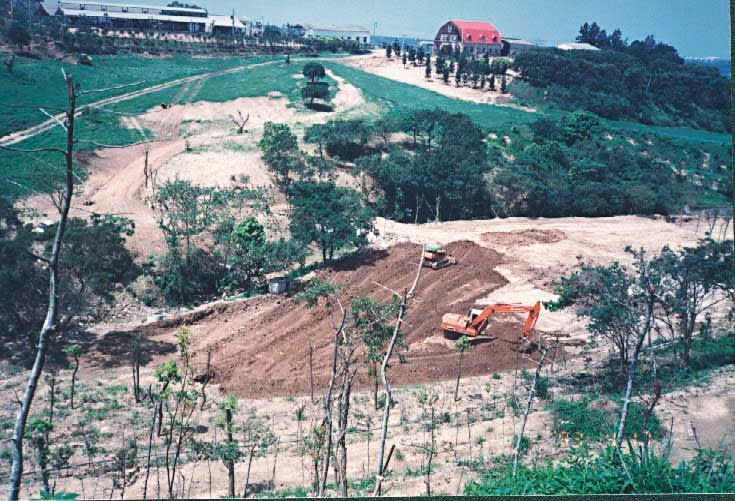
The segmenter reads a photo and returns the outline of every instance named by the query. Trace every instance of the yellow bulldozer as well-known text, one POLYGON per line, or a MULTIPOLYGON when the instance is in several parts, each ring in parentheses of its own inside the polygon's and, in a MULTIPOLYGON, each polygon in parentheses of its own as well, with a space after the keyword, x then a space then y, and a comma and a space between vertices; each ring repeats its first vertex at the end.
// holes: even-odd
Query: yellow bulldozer
POLYGON ((439 245, 426 245, 424 253, 424 266, 437 270, 448 266, 457 264, 457 260, 453 256, 449 255, 443 247, 439 245))

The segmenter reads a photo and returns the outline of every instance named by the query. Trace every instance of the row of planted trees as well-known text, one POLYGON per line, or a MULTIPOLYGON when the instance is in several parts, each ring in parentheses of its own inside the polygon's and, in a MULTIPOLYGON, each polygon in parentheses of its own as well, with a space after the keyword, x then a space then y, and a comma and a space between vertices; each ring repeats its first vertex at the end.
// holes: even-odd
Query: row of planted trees
POLYGON ((432 71, 432 54, 422 47, 402 46, 396 42, 392 45, 385 45, 386 58, 390 59, 394 56, 401 59, 404 67, 408 65, 425 67, 425 78, 430 80, 432 72, 447 85, 452 77, 457 87, 470 85, 475 89, 499 90, 504 95, 507 91, 508 83, 506 74, 511 65, 510 59, 503 57, 490 58, 488 54, 482 56, 469 53, 465 51, 457 51, 449 55, 438 54, 434 61, 434 67, 432 71))

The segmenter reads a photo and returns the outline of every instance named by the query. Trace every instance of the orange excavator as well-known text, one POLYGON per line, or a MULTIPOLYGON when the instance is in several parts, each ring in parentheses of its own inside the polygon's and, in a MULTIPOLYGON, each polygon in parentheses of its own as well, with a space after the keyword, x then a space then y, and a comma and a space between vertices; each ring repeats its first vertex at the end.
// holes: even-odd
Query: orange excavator
POLYGON ((482 335, 487 327, 489 318, 494 314, 505 313, 528 312, 528 316, 523 327, 523 337, 527 337, 531 330, 533 329, 540 314, 541 306, 541 302, 537 302, 532 306, 516 304, 495 304, 489 305, 482 309, 470 309, 467 315, 448 313, 443 315, 441 327, 444 332, 474 337, 482 335))

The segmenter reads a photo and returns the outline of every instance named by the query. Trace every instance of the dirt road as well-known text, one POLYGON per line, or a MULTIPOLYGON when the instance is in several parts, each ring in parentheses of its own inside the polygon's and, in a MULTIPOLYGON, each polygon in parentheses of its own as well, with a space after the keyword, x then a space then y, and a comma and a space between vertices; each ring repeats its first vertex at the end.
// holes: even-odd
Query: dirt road
MULTIPOLYGON (((163 83, 142 88, 115 96, 103 99, 90 103, 84 105, 78 106, 78 113, 81 114, 91 107, 98 107, 113 104, 132 99, 178 85, 187 83, 200 82, 215 76, 239 72, 257 65, 268 64, 272 62, 266 63, 258 63, 186 77, 171 80, 163 83)), ((14 132, 0 138, 0 146, 10 146, 24 140, 44 132, 58 125, 58 121, 64 118, 64 114, 59 114, 52 118, 26 129, 14 132)))

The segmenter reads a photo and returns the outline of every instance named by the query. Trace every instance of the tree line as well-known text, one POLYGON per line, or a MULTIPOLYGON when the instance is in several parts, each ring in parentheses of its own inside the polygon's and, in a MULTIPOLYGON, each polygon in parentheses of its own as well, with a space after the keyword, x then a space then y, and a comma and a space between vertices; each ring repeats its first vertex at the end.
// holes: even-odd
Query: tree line
POLYGON ((529 92, 522 88, 515 90, 528 101, 549 103, 566 110, 587 110, 605 118, 616 120, 633 120, 646 124, 669 125, 687 125, 718 132, 732 130, 728 81, 714 68, 685 63, 673 46, 655 40, 651 34, 643 40, 636 40, 628 44, 618 29, 609 35, 595 24, 584 24, 580 30, 578 40, 606 49, 601 51, 547 49, 533 48, 518 54, 513 61, 513 68, 520 73, 523 83, 514 82, 515 86, 530 85, 529 92), (543 93, 531 92, 535 88, 543 93))

